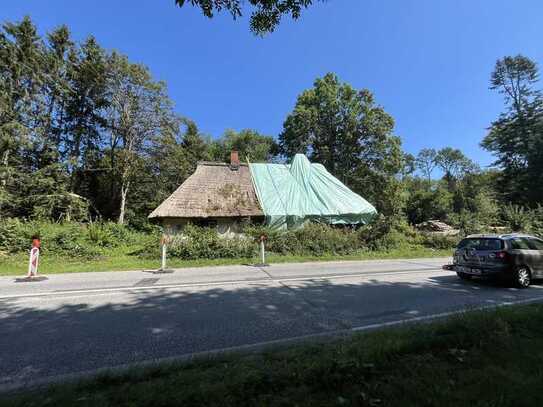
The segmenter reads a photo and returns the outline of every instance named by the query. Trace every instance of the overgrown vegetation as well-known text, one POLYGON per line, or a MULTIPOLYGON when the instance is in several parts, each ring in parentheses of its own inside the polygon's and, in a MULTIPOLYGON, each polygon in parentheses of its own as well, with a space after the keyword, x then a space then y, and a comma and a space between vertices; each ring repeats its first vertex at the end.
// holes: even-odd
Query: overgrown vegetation
MULTIPOLYGON (((346 258, 410 257, 433 255, 448 255, 458 238, 425 235, 417 232, 405 223, 391 229, 389 222, 383 218, 372 225, 357 230, 345 229, 310 223, 303 228, 295 231, 279 232, 256 226, 247 227, 243 236, 232 238, 221 238, 215 229, 189 225, 182 235, 175 236, 168 244, 168 258, 171 266, 200 265, 256 261, 259 246, 256 240, 263 232, 268 236, 266 248, 269 258, 276 262, 285 260, 300 261, 324 259, 328 260, 346 258)), ((157 268, 160 257, 160 227, 150 227, 144 231, 110 222, 85 224, 72 222, 54 223, 43 221, 22 222, 16 219, 0 220, 0 274, 12 274, 17 271, 23 273, 32 236, 38 235, 42 241, 41 269, 45 272, 87 271, 157 268)))
POLYGON ((32 236, 38 236, 42 242, 41 252, 43 256, 66 257, 93 260, 105 254, 111 249, 122 247, 133 248, 142 245, 158 236, 158 229, 144 232, 135 230, 115 223, 98 223, 82 224, 73 222, 55 223, 40 221, 23 222, 17 219, 0 220, 0 256, 15 255, 27 252, 32 236))
POLYGON ((540 387, 543 350, 543 305, 531 305, 460 315, 447 320, 426 325, 405 327, 362 334, 328 343, 314 343, 273 350, 259 354, 220 356, 183 363, 173 363, 145 369, 134 369, 119 375, 106 375, 76 384, 63 384, 42 390, 3 398, 3 406, 69 406, 79 404, 87 406, 169 406, 173 402, 185 406, 291 406, 326 406, 339 405, 362 406, 466 406, 470 405, 535 406, 543 403, 540 387))
MULTIPOLYGON (((422 149, 416 157, 403 151, 400 138, 394 134, 394 119, 380 106, 369 89, 355 89, 332 72, 316 79, 313 86, 300 94, 277 139, 251 130, 228 130, 219 138, 202 135, 194 122, 175 113, 165 83, 156 81, 144 65, 131 63, 127 57, 104 49, 91 37, 80 43, 73 42, 68 27, 62 26, 41 37, 29 17, 20 22, 3 24, 0 38, 0 256, 15 255, 26 250, 31 234, 43 234, 43 254, 93 259, 118 253, 158 258, 158 230, 148 223, 147 215, 193 172, 199 160, 227 161, 231 149, 239 150, 242 160, 287 162, 294 153, 304 153, 313 161, 323 164, 332 174, 374 205, 382 216, 371 225, 355 230, 331 228, 314 224, 300 230, 281 233, 269 231, 268 250, 279 255, 301 256, 350 255, 354 253, 428 247, 443 249, 452 247, 456 239, 418 234, 412 226, 431 219, 443 220, 460 230, 460 235, 495 230, 543 233, 543 153, 543 100, 537 87, 538 69, 534 62, 522 56, 500 58, 491 77, 491 88, 505 95, 505 112, 493 123, 481 146, 497 155, 496 168, 485 171, 456 148, 422 149)), ((184 235, 171 242, 170 256, 183 260, 244 258, 253 256, 256 245, 250 238, 220 239, 215 231, 189 226, 184 235)), ((300 2, 280 13, 303 9, 312 2, 300 2)), ((253 238, 259 228, 246 231, 253 238)), ((236 10, 236 0, 225 9, 236 10)), ((257 10, 263 11, 263 5, 256 2, 257 10)))

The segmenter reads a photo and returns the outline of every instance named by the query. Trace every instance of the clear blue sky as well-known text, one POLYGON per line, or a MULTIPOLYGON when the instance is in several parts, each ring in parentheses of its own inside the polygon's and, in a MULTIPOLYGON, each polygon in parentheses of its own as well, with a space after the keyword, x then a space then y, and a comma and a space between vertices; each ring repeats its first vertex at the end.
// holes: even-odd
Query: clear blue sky
POLYGON ((277 136, 299 93, 312 85, 315 78, 332 71, 357 88, 367 88, 374 92, 376 99, 396 120, 396 134, 401 136, 406 150, 413 153, 424 147, 440 147, 448 145, 462 149, 467 155, 485 165, 492 161, 491 156, 478 147, 491 121, 503 110, 502 97, 488 89, 490 74, 497 58, 522 53, 543 65, 543 0, 329 0, 306 10, 296 23, 286 19, 275 32, 263 38, 250 34, 247 17, 234 22, 227 14, 208 20, 192 7, 176 8, 173 0, 95 0, 86 2, 70 0, 1 0, 0 21, 20 20, 24 15, 30 15, 42 33, 62 24, 67 24, 77 40, 93 34, 102 46, 124 52, 131 60, 147 64, 156 78, 166 81, 178 112, 195 120, 203 132, 219 137, 225 129, 253 128, 266 134, 277 136))

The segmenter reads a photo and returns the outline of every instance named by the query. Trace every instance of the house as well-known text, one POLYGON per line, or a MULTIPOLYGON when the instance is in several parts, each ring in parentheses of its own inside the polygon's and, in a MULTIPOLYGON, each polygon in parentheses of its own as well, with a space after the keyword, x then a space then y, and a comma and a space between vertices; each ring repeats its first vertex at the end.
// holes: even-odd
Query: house
POLYGON ((214 226, 221 235, 234 235, 240 232, 246 222, 263 222, 264 214, 258 202, 252 182, 248 165, 240 163, 238 153, 234 151, 231 155, 231 164, 212 162, 199 162, 195 171, 179 188, 150 214, 149 218, 161 221, 167 234, 179 233, 188 222, 202 226, 214 226))
POLYGON ((331 174, 320 164, 310 163, 305 155, 297 153, 290 164, 273 164, 267 163, 241 164, 237 152, 233 150, 230 163, 199 162, 196 171, 168 198, 150 214, 148 218, 160 220, 164 226, 166 234, 179 233, 188 222, 199 225, 216 227, 219 234, 227 236, 240 233, 247 222, 263 222, 275 229, 290 229, 297 228, 309 221, 338 225, 363 225, 370 221, 377 213, 374 207, 359 195, 352 191, 331 174))

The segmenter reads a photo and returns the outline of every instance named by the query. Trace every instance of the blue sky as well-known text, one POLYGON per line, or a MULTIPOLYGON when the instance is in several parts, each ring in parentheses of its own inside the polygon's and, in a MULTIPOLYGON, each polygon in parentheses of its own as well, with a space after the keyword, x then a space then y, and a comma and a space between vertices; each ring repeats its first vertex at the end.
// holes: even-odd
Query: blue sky
POLYGON ((489 89, 489 77, 497 58, 522 53, 543 66, 543 0, 329 0, 306 10, 296 23, 286 18, 275 32, 260 39, 249 32, 247 17, 234 21, 226 14, 209 20, 193 7, 175 8, 173 0, 95 0, 88 2, 61 0, 1 0, 0 21, 12 21, 30 15, 42 33, 62 24, 67 24, 78 41, 93 34, 102 46, 124 52, 133 61, 147 64, 157 79, 165 80, 179 113, 195 120, 202 131, 217 137, 227 129, 253 128, 266 134, 277 136, 299 93, 311 86, 315 78, 332 71, 357 88, 368 88, 374 93, 377 101, 395 118, 397 135, 402 138, 405 150, 414 153, 425 147, 439 148, 448 145, 461 149, 484 166, 492 162, 492 157, 478 147, 491 121, 504 109, 501 96, 489 89))

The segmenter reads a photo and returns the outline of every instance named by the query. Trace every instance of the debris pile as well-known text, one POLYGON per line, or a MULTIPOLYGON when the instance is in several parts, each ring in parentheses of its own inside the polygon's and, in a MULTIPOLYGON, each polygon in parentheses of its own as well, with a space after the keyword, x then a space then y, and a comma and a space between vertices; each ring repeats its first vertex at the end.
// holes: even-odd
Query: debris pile
POLYGON ((416 228, 421 231, 435 234, 448 235, 455 235, 459 234, 459 230, 455 229, 451 226, 441 221, 437 220, 429 220, 416 225, 416 228))

